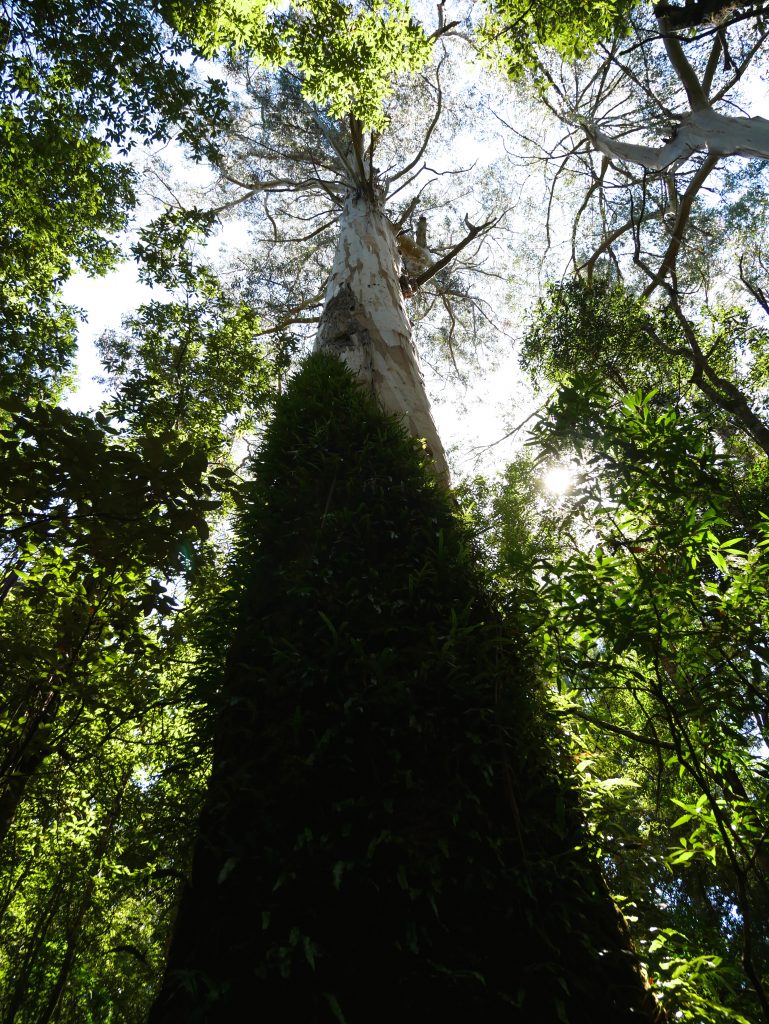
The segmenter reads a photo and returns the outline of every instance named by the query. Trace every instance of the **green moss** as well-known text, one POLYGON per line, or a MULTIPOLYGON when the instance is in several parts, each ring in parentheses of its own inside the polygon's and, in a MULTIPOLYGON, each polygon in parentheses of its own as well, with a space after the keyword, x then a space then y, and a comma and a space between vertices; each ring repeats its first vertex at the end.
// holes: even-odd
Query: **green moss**
POLYGON ((499 618, 467 532, 455 514, 453 500, 426 468, 421 450, 331 356, 316 355, 307 361, 280 404, 256 464, 252 496, 240 526, 240 622, 220 693, 215 766, 190 889, 183 901, 165 997, 152 1021, 346 1021, 351 1024, 430 1018, 482 1021, 631 1021, 644 996, 619 929, 616 913, 579 845, 580 823, 571 792, 559 777, 553 737, 547 734, 521 642, 499 618))

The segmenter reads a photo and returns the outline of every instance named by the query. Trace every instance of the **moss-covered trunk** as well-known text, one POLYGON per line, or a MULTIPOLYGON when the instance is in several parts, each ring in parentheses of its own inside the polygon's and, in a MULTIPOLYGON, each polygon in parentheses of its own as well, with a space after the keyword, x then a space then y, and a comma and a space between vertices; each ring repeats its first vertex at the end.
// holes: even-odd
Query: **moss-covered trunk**
POLYGON ((214 767, 190 882, 181 905, 165 986, 151 1016, 152 1024, 243 1021, 368 1024, 401 1021, 609 1022, 654 1021, 657 1010, 639 975, 619 918, 581 844, 581 825, 568 784, 559 774, 557 740, 542 724, 541 705, 520 641, 496 613, 465 529, 419 448, 334 357, 318 353, 309 360, 282 400, 257 463, 251 500, 241 522, 238 560, 239 626, 219 692, 214 767))

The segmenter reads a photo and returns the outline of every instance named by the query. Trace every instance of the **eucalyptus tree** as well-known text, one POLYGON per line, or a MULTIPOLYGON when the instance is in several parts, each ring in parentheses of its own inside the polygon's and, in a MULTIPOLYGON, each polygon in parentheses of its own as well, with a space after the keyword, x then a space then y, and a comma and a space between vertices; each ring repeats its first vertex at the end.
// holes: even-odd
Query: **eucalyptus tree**
POLYGON ((761 166, 746 168, 741 175, 731 156, 760 159, 764 154, 759 145, 737 140, 740 131, 761 135, 762 118, 731 115, 748 101, 739 89, 763 65, 766 29, 761 19, 740 20, 737 7, 722 25, 705 24, 688 36, 673 29, 661 6, 656 17, 641 7, 628 18, 629 36, 623 32, 596 44, 594 52, 581 61, 559 62, 543 52, 532 75, 540 79, 541 101, 561 127, 560 140, 553 129, 548 137, 529 140, 552 170, 553 189, 561 176, 585 181, 574 207, 571 260, 575 271, 589 277, 602 257, 622 273, 636 269, 644 279, 641 288, 648 296, 667 284, 675 287, 680 278, 682 296, 688 284, 708 282, 707 265, 718 251, 718 228, 726 224, 726 210, 706 200, 711 190, 732 204, 744 195, 753 175, 760 182, 761 166), (679 267, 678 258, 692 211, 698 212, 700 227, 688 243, 699 259, 679 267))
POLYGON ((625 927, 583 845, 583 827, 559 752, 560 738, 549 729, 541 693, 529 673, 522 634, 501 617, 448 495, 436 479, 433 462, 330 353, 314 353, 281 398, 254 468, 254 483, 242 513, 232 587, 239 599, 226 669, 205 678, 203 694, 213 717, 213 766, 189 883, 183 895, 165 982, 151 1021, 213 1021, 247 1012, 321 1021, 419 1019, 427 1012, 475 1016, 487 1020, 664 1020, 639 971, 625 927))
MULTIPOLYGON (((659 4, 655 9, 657 28, 663 42, 668 62, 686 98, 687 109, 676 103, 665 111, 672 133, 659 147, 626 142, 619 138, 611 137, 594 126, 592 133, 596 148, 611 160, 623 160, 654 171, 662 171, 689 158, 695 153, 705 150, 715 158, 733 155, 763 159, 769 158, 769 123, 761 116, 746 117, 722 112, 717 108, 731 106, 729 93, 745 74, 766 40, 766 30, 759 12, 751 9, 750 16, 754 19, 754 31, 736 42, 739 48, 736 59, 730 47, 734 44, 734 31, 730 44, 729 28, 742 19, 737 8, 723 6, 709 18, 693 40, 704 43, 704 61, 692 46, 687 56, 683 43, 693 41, 680 38, 673 26, 681 28, 683 19, 671 17, 677 8, 659 4), (720 80, 716 73, 722 60, 724 75, 720 80)), ((639 129, 648 132, 652 125, 646 122, 639 129)))
MULTIPOLYGON (((595 44, 593 52, 578 61, 562 61, 542 50, 531 74, 540 108, 553 116, 546 133, 515 127, 531 159, 546 169, 548 192, 548 240, 553 243, 547 273, 558 278, 566 267, 584 282, 551 291, 553 316, 569 308, 578 337, 595 342, 592 356, 607 365, 614 355, 603 351, 590 316, 579 320, 589 304, 597 312, 608 301, 615 313, 636 303, 632 348, 647 367, 677 365, 676 375, 688 374, 690 384, 765 453, 769 451, 769 435, 762 405, 751 383, 765 358, 751 323, 762 310, 761 270, 767 235, 761 211, 766 182, 761 145, 738 140, 740 131, 760 135, 763 118, 738 115, 751 92, 741 93, 741 87, 760 72, 765 58, 766 26, 753 5, 718 6, 716 23, 701 5, 657 5, 652 12, 638 5, 627 16, 622 30, 595 44)), ((568 372, 566 349, 560 346, 560 372, 568 372)), ((571 369, 579 373, 581 346, 577 344, 571 369)))
POLYGON ((262 312, 263 330, 267 336, 305 338, 319 325, 316 346, 328 347, 344 325, 339 318, 346 302, 349 315, 360 316, 359 352, 344 356, 364 375, 389 411, 402 413, 417 435, 426 438, 445 474, 445 461, 425 397, 412 337, 412 324, 433 351, 442 344, 456 365, 480 340, 494 335, 494 312, 488 298, 489 282, 501 284, 506 197, 489 164, 475 169, 473 158, 450 154, 452 142, 472 107, 453 78, 466 77, 456 53, 444 53, 431 70, 398 83, 383 109, 387 124, 369 129, 354 114, 338 120, 303 97, 300 81, 289 71, 277 77, 243 67, 243 103, 227 130, 217 198, 204 197, 219 215, 239 213, 250 226, 252 243, 230 261, 242 295, 262 312), (382 319, 381 326, 368 321, 362 305, 364 294, 382 319))
MULTIPOLYGON (((512 17, 503 4, 493 9, 488 24, 497 31, 497 45, 489 41, 490 54, 515 78, 537 84, 541 101, 565 130, 549 150, 547 136, 527 140, 539 146, 541 155, 564 175, 570 171, 585 179, 573 237, 580 237, 580 258, 572 252, 575 269, 581 266, 580 259, 593 255, 592 238, 603 244, 599 253, 612 253, 615 241, 634 232, 644 215, 651 221, 668 216, 677 223, 669 225, 674 249, 697 195, 718 164, 730 156, 766 159, 766 120, 760 116, 743 116, 746 98, 739 87, 763 67, 766 33, 761 4, 655 4, 652 8, 638 4, 604 6, 599 13, 586 4, 582 16, 592 23, 592 31, 577 22, 570 28, 573 12, 566 12, 561 36, 542 29, 531 38, 528 63, 518 63, 518 50, 505 37, 515 38, 514 29, 533 31, 530 20, 536 20, 537 5, 506 33, 506 17, 512 17), (636 194, 633 210, 622 217, 612 211, 632 189, 636 194), (602 212, 597 223, 583 223, 578 218, 590 215, 594 207, 602 212)), ((675 267, 675 252, 669 250, 651 278, 650 293, 675 267)))
POLYGON ((190 878, 183 896, 165 980, 150 1018, 154 1021, 211 1021, 253 1012, 295 1019, 369 1021, 461 1014, 485 1020, 661 1020, 662 1016, 632 950, 626 924, 610 900, 596 864, 581 847, 582 826, 557 736, 548 730, 542 697, 528 667, 524 638, 514 622, 504 622, 448 494, 445 457, 425 393, 404 301, 448 282, 453 300, 473 301, 461 277, 451 276, 451 261, 475 254, 502 211, 472 217, 461 190, 444 225, 431 218, 430 194, 445 98, 441 60, 423 82, 395 88, 389 127, 313 105, 300 96, 294 75, 266 76, 247 70, 243 104, 229 127, 215 212, 251 206, 269 256, 252 289, 268 296, 269 332, 317 323, 315 351, 286 389, 253 466, 254 481, 242 511, 230 590, 237 622, 225 667, 201 679, 202 695, 211 713, 213 767, 190 878), (413 94, 432 95, 432 107, 421 107, 412 151, 405 152, 400 116, 413 94), (280 260, 292 233, 311 258, 280 260))

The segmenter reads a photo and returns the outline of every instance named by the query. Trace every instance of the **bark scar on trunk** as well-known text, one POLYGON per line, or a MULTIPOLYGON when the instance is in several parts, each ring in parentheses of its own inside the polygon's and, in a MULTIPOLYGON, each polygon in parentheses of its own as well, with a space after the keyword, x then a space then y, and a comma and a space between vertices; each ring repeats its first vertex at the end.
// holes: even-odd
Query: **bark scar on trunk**
POLYGON ((366 316, 358 310, 354 293, 348 284, 342 284, 334 296, 328 299, 325 305, 322 320, 318 330, 316 348, 329 348, 337 351, 368 343, 369 332, 360 322, 366 316))

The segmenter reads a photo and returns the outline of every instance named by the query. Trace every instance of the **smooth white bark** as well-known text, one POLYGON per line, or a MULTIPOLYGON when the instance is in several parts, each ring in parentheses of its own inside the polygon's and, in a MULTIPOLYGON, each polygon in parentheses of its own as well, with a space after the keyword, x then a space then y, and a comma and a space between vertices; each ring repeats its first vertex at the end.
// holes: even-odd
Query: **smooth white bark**
POLYGON ((316 350, 329 351, 341 358, 377 396, 385 410, 400 417, 412 436, 425 439, 439 475, 448 481, 448 469, 444 450, 431 414, 400 284, 400 260, 392 227, 377 202, 361 191, 347 195, 342 214, 335 256, 315 345, 316 350))
POLYGON ((734 155, 750 158, 769 159, 769 120, 762 117, 731 117, 717 113, 711 107, 694 111, 686 116, 679 125, 675 137, 661 147, 654 147, 622 142, 611 138, 598 131, 594 131, 593 136, 597 148, 609 158, 626 160, 643 166, 651 170, 661 170, 699 150, 705 150, 714 155, 734 155))

